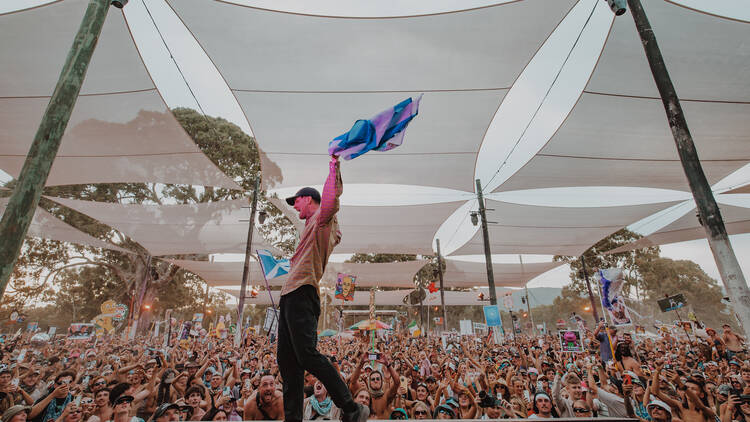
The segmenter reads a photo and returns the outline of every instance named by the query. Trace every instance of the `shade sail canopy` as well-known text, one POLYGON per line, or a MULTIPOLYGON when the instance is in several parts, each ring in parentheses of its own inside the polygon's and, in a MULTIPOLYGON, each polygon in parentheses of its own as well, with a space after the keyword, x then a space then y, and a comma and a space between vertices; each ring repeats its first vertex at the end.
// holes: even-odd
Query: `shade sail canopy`
MULTIPOLYGON (((560 262, 551 262, 547 263, 507 264, 493 264, 493 272, 495 284, 500 286, 517 287, 522 287, 531 280, 548 271, 563 264, 560 262)), ((443 278, 446 287, 457 287, 478 286, 487 285, 487 275, 486 264, 483 262, 468 262, 449 259, 445 261, 446 267, 443 278)))
MULTIPOLYGON (((425 92, 418 118, 410 125, 404 145, 386 157, 375 153, 359 158, 356 166, 343 166, 344 182, 414 184, 472 190, 474 161, 486 128, 508 88, 574 2, 529 0, 440 15, 393 18, 354 19, 302 15, 263 10, 226 3, 186 0, 168 1, 214 62, 241 104, 261 147, 281 170, 280 181, 270 189, 319 183, 325 178, 326 141, 348 130, 356 119, 366 118, 412 95, 425 92), (204 16, 213 16, 224 24, 218 27, 207 21, 204 16)), ((278 179, 266 177, 263 182, 278 179)))
MULTIPOLYGON (((634 242, 609 251, 607 253, 618 253, 648 247, 706 238, 706 233, 704 228, 700 225, 694 209, 670 224, 659 230, 634 242)), ((733 235, 746 233, 750 232, 750 209, 748 208, 722 204, 720 203, 720 211, 728 234, 733 235)))
MULTIPOLYGON (((546 146, 525 166, 498 189, 504 191, 549 187, 588 186, 633 186, 685 190, 689 188, 660 99, 623 97, 584 93, 570 116, 546 146)), ((713 184, 750 161, 747 145, 750 141, 750 123, 746 117, 750 111, 750 104, 740 104, 684 101, 682 105, 709 183, 713 184)))
MULTIPOLYGON (((249 212, 247 200, 236 200, 184 205, 158 205, 118 204, 58 198, 49 199, 89 216, 122 232, 140 244, 155 256, 185 254, 242 253, 246 248, 249 212)), ((253 239, 253 249, 268 249, 275 252, 274 248, 263 240, 256 228, 253 239)))
MULTIPOLYGON (((487 207, 494 210, 488 212, 488 220, 496 220, 499 224, 489 224, 489 232, 491 252, 497 254, 512 253, 545 254, 577 256, 601 239, 618 230, 644 217, 674 204, 674 202, 614 207, 592 207, 570 208, 523 205, 487 200, 487 207)), ((467 243, 456 251, 456 255, 483 253, 483 243, 481 230, 467 243)))
MULTIPOLYGON (((43 209, 37 208, 27 232, 27 236, 35 237, 78 244, 82 245, 108 249, 124 252, 128 251, 93 237, 67 224, 43 209)), ((9 198, 0 198, 0 216, 2 216, 9 201, 9 198)))
MULTIPOLYGON (((420 205, 388 206, 355 206, 341 205, 337 216, 342 234, 341 243, 334 248, 334 253, 393 253, 416 254, 432 254, 432 239, 440 225, 460 206, 462 202, 448 202, 420 205)), ((296 213, 283 199, 270 198, 270 202, 279 208, 300 231, 304 228, 296 213)), ((348 189, 344 183, 344 190, 348 189)))
MULTIPOLYGON (((339 272, 357 276, 356 282, 357 286, 368 287, 414 287, 414 275, 427 263, 422 260, 391 263, 329 263, 320 284, 334 287, 339 272)), ((244 262, 218 262, 179 260, 167 260, 172 263, 188 270, 203 278, 209 285, 220 286, 240 285, 244 262)), ((260 266, 253 260, 250 264, 249 285, 265 285, 260 266)), ((271 286, 282 286, 286 280, 286 276, 282 276, 268 281, 271 286)))
MULTIPOLYGON (((488 289, 481 289, 474 291, 445 291, 445 304, 448 306, 482 306, 491 304, 486 300, 482 301, 477 298, 480 292, 484 293, 484 297, 489 298, 488 289)), ((400 306, 404 305, 404 297, 414 290, 405 289, 403 290, 396 290, 384 291, 376 290, 375 295, 375 302, 376 306, 400 306)), ((353 301, 342 302, 338 299, 334 299, 333 295, 329 294, 332 300, 331 304, 337 306, 342 305, 346 307, 351 306, 365 306, 369 305, 370 292, 366 291, 356 291, 353 297, 353 301)), ((256 298, 248 299, 246 303, 260 305, 272 305, 267 291, 260 291, 256 298)), ((440 296, 439 292, 430 294, 428 293, 424 301, 424 305, 434 306, 441 304, 440 296)), ((239 287, 235 288, 219 288, 223 291, 236 297, 239 297, 239 287)), ((274 303, 278 305, 279 296, 280 290, 272 291, 274 303)), ((507 289, 503 289, 497 288, 495 293, 499 299, 507 289)))
MULTIPOLYGON (((123 182, 154 182, 216 186, 239 189, 238 185, 221 172, 200 150, 167 109, 143 64, 119 9, 111 7, 75 107, 47 181, 47 185, 123 182)), ((17 178, 87 5, 85 0, 68 0, 20 12, 0 16, 0 55, 5 59, 0 62, 0 124, 3 128, 0 138, 0 168, 17 178)))

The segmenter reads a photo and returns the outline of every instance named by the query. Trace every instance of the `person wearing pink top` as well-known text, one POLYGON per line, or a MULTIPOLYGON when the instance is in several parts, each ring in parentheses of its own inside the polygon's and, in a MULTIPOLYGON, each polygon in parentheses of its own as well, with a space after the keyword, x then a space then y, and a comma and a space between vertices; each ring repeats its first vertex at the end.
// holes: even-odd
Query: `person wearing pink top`
POLYGON ((306 369, 324 385, 335 405, 342 410, 342 420, 346 422, 365 422, 370 410, 359 404, 355 403, 348 388, 328 359, 317 350, 317 326, 320 313, 320 304, 318 283, 322 277, 330 255, 342 238, 336 215, 339 209, 339 198, 344 190, 340 172, 340 164, 337 156, 331 156, 329 174, 325 183, 322 196, 312 187, 301 188, 295 195, 286 199, 287 203, 293 206, 305 224, 298 246, 290 262, 290 272, 281 292, 279 316, 277 358, 280 372, 283 378, 283 402, 285 421, 303 421, 304 375, 306 369))

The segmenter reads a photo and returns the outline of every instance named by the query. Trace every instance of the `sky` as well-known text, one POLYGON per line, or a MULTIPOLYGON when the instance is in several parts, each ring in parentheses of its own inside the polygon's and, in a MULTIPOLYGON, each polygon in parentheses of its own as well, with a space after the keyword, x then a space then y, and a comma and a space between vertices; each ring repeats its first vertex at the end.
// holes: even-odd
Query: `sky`
MULTIPOLYGON (((487 150, 479 153, 477 177, 496 171, 496 157, 505 157, 508 162, 491 180, 496 184, 501 183, 535 154, 539 147, 534 141, 544 143, 563 120, 588 78, 604 39, 596 38, 611 23, 612 15, 601 0, 581 0, 580 5, 548 41, 548 48, 541 48, 504 101, 487 134, 498 138, 519 138, 519 147, 488 143, 487 150), (518 113, 527 114, 536 109, 534 124, 528 134, 518 113), (573 50, 569 47, 591 13, 593 18, 573 50), (565 83, 553 84, 550 90, 538 89, 550 85, 553 76, 565 83), (567 51, 571 52, 567 58, 560 55, 567 51), (489 158, 489 164, 484 164, 482 157, 489 158)), ((130 0, 124 11, 136 44, 154 81, 170 107, 184 106, 203 109, 206 114, 224 117, 252 135, 249 123, 222 77, 186 28, 163 0, 130 0)), ((407 15, 478 7, 499 2, 484 0, 435 0, 428 2, 379 1, 353 0, 345 2, 334 0, 305 1, 299 0, 227 0, 234 3, 294 12, 325 15, 362 16, 407 15)), ((439 202, 467 196, 465 192, 402 185, 399 189, 372 185, 359 187, 363 195, 349 194, 344 202, 364 206, 370 193, 378 189, 400 192, 400 196, 392 198, 398 204, 431 201, 439 202)), ((711 276, 718 279, 718 271, 705 239, 662 246, 662 255, 674 259, 689 259, 697 263, 711 276)), ((623 195, 608 197, 595 193, 584 199, 582 192, 561 190, 552 195, 542 191, 516 194, 515 202, 543 204, 547 201, 571 201, 572 205, 587 201, 610 206, 623 195)), ((750 21, 750 13, 743 0, 675 0, 674 2, 721 16, 750 21)), ((451 221, 447 221, 439 231, 452 233, 453 245, 446 245, 448 250, 454 249, 473 236, 477 228, 467 226, 465 215, 472 206, 468 202, 451 221)), ((567 266, 563 266, 534 279, 528 287, 560 287, 569 282, 567 266)), ((750 235, 731 236, 741 266, 746 274, 750 264, 744 257, 750 256, 750 235)), ((0 13, 47 3, 49 0, 2 0, 0 13)), ((628 194, 645 203, 675 192, 637 191, 633 189, 628 194)), ((640 228, 639 232, 648 233, 668 223, 665 219, 640 228)), ((524 262, 548 261, 550 256, 524 256, 524 262)), ((517 256, 496 256, 493 262, 517 262, 517 256)), ((742 181, 750 181, 750 168, 736 177, 742 181)), ((11 178, 0 169, 0 182, 11 178)), ((680 199, 689 201, 689 194, 683 193, 680 199)), ((464 257, 469 260, 483 260, 483 257, 464 257)), ((690 203, 683 206, 683 212, 689 212, 690 203)), ((225 259, 239 259, 234 255, 225 259)))

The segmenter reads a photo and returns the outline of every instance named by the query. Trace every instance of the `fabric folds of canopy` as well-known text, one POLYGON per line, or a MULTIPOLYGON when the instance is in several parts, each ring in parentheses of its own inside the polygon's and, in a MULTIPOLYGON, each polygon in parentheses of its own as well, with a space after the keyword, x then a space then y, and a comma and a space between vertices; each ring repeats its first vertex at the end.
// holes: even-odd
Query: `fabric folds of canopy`
MULTIPOLYGON (((337 215, 342 235, 341 243, 334 248, 334 253, 396 253, 429 255, 433 253, 431 246, 433 237, 440 226, 459 206, 462 202, 446 202, 433 204, 394 206, 355 206, 341 205, 337 215)), ((279 208, 300 231, 304 228, 294 210, 282 200, 272 197, 270 201, 279 208)), ((345 178, 344 189, 347 190, 345 178)), ((367 158, 363 156, 357 160, 367 158)))
MULTIPOLYGON (((247 200, 236 200, 184 205, 158 205, 118 204, 58 198, 49 199, 89 216, 122 232, 143 246, 154 256, 165 255, 225 253, 244 253, 246 247, 249 210, 247 200)), ((275 252, 275 248, 265 242, 256 228, 253 239, 253 249, 268 249, 275 252)))
MULTIPOLYGON (((654 246, 693 240, 706 238, 706 234, 705 230, 700 224, 694 211, 688 213, 665 227, 632 243, 620 247, 607 252, 609 254, 622 252, 654 246)), ((746 233, 750 233, 750 209, 742 207, 720 204, 720 210, 728 234, 733 235, 746 233)))
MULTIPOLYGON (((338 272, 355 275, 357 279, 357 286, 368 287, 412 287, 415 274, 427 263, 422 260, 391 263, 329 263, 320 284, 335 287, 338 272)), ((218 262, 179 260, 167 260, 170 262, 194 273, 202 278, 209 284, 215 286, 240 285, 243 268, 243 262, 218 262)), ((255 261, 251 261, 250 266, 249 284, 263 286, 265 283, 259 266, 255 261)), ((271 286, 282 286, 287 277, 283 276, 268 281, 271 286)))
POLYGON ((220 2, 182 0, 168 2, 190 30, 223 75, 245 112, 261 147, 282 173, 263 178, 265 183, 281 180, 269 189, 321 183, 325 176, 326 147, 329 140, 350 128, 354 120, 386 108, 410 96, 425 93, 420 109, 420 117, 410 125, 407 142, 396 151, 359 158, 356 166, 342 166, 345 183, 374 183, 419 184, 469 191, 473 189, 473 167, 485 130, 508 88, 572 5, 573 1, 526 0, 473 10, 434 15, 397 18, 352 19, 301 15, 263 10, 220 2), (204 16, 212 16, 221 21, 221 26, 212 25, 204 16), (256 65, 261 58, 264 66, 256 65))
MULTIPOLYGON (((496 254, 512 253, 543 254, 578 256, 596 242, 614 232, 653 213, 673 205, 675 202, 613 207, 590 207, 570 208, 523 205, 487 200, 487 207, 494 210, 488 212, 488 221, 496 220, 499 224, 489 224, 489 231, 491 253, 496 254)), ((456 255, 480 254, 484 253, 482 234, 480 230, 469 242, 453 253, 456 255)))
MULTIPOLYGON (((445 291, 445 304, 448 306, 478 306, 489 305, 488 301, 480 301, 477 294, 481 292, 488 298, 488 289, 481 289, 476 291, 445 291)), ((383 291, 375 290, 375 302, 376 306, 400 306, 404 305, 403 298, 414 290, 397 290, 383 291)), ((359 290, 355 292, 353 301, 343 302, 334 298, 332 294, 328 294, 331 298, 333 305, 337 306, 341 305, 345 307, 354 306, 365 306, 369 305, 369 292, 359 290)), ((267 291, 260 291, 256 298, 248 299, 246 303, 258 305, 272 305, 267 291)), ((423 303, 430 306, 440 305, 440 293, 428 294, 423 303)), ((239 297, 239 287, 230 288, 226 287, 222 287, 218 289, 236 297, 239 297)), ((272 291, 274 303, 278 305, 279 293, 279 290, 272 291)), ((497 288, 496 291, 497 297, 501 297, 503 293, 509 290, 497 288)))
MULTIPOLYGON (((690 190, 679 160, 671 132, 637 32, 631 18, 617 18, 596 68, 582 96, 560 129, 537 155, 497 190, 508 190, 562 186, 635 186, 690 190)), ((700 13, 662 0, 651 0, 643 2, 683 108, 708 181, 712 184, 750 161, 746 146, 750 140, 750 123, 746 117, 750 111, 750 87, 743 72, 736 71, 750 66, 750 51, 745 42, 750 36, 750 24, 700 13)))
MULTIPOLYGON (((128 251, 93 237, 69 225, 41 208, 37 208, 31 223, 28 229, 27 236, 29 236, 90 246, 124 252, 128 251)), ((0 217, 3 214, 10 198, 0 198, 0 217)))
MULTIPOLYGON (((168 110, 144 66, 119 9, 111 8, 59 150, 46 185, 124 182, 153 182, 203 185, 239 189, 238 185, 219 170, 200 150, 168 110)), ((0 16, 0 55, 5 59, 0 62, 0 124, 3 128, 0 138, 0 167, 14 177, 18 176, 87 4, 86 0, 68 0, 20 12, 0 16)))
MULTIPOLYGON (((493 264, 494 281, 497 286, 518 287, 522 287, 531 280, 544 273, 563 264, 560 262, 547 262, 549 263, 503 264, 493 264)), ((457 287, 478 286, 487 285, 486 263, 482 262, 468 262, 449 259, 445 260, 446 268, 443 278, 446 287, 457 287)))

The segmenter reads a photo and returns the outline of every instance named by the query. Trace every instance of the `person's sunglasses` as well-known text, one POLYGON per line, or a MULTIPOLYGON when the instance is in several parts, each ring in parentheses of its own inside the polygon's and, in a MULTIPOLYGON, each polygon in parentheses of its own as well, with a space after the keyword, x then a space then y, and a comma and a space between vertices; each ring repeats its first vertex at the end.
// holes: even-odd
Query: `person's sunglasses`
POLYGON ((427 411, 423 410, 415 410, 414 413, 416 415, 427 415, 427 411))
POLYGON ((99 381, 93 384, 95 386, 103 385, 105 385, 108 383, 105 381, 99 381))
POLYGON ((590 409, 586 408, 573 408, 573 411, 576 413, 585 413, 590 412, 590 409))
POLYGON ((93 403, 94 400, 91 398, 85 398, 81 400, 82 405, 83 404, 89 404, 93 403))

